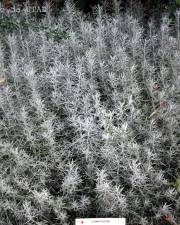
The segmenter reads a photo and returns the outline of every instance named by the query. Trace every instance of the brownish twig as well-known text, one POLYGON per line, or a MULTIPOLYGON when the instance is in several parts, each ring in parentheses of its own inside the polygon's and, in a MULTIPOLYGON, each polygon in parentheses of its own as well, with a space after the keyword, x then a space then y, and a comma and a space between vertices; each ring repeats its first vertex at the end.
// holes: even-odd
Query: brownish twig
POLYGON ((11 9, 13 6, 13 1, 11 0, 3 0, 3 4, 6 10, 7 9, 11 9))

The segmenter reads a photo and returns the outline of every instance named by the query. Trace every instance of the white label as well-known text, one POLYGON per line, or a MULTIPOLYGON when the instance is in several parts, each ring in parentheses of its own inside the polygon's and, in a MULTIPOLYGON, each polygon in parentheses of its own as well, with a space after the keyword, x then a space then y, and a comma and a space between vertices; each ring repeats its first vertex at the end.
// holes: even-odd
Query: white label
POLYGON ((75 225, 125 225, 125 218, 85 218, 87 219, 82 218, 82 219, 79 218, 75 220, 75 225))

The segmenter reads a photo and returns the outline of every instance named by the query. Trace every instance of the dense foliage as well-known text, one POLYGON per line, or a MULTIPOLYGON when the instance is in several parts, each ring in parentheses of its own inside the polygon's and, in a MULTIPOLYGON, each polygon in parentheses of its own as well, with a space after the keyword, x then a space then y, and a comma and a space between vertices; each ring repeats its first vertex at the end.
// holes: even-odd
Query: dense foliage
MULTIPOLYGON (((115 5, 113 15, 106 14, 102 8, 98 7, 90 19, 77 10, 68 1, 59 16, 55 18, 48 13, 45 18, 38 22, 39 29, 34 29, 32 25, 25 29, 21 26, 17 29, 0 33, 0 214, 0 225, 63 225, 74 224, 74 219, 78 217, 126 217, 128 225, 136 225, 165 224, 164 216, 171 215, 175 221, 180 221, 180 168, 179 135, 180 65, 180 12, 177 12, 174 27, 169 27, 170 21, 165 15, 159 29, 151 22, 146 33, 139 20, 132 17, 129 12, 121 14, 118 4, 115 5), (56 40, 48 36, 44 27, 49 27, 51 33, 56 30, 69 35, 56 40)), ((33 23, 30 14, 10 15, 13 21, 22 21, 22 16, 27 24, 33 23)), ((2 14, 2 18, 6 18, 7 14, 2 14)))

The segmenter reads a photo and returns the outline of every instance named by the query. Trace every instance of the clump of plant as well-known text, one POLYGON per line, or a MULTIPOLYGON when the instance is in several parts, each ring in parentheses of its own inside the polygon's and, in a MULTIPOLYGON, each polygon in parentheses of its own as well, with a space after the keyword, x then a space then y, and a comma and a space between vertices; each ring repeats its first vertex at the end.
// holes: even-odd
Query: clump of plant
POLYGON ((68 34, 67 30, 57 28, 56 19, 56 17, 54 17, 54 12, 51 8, 51 6, 46 3, 41 7, 35 6, 33 6, 29 3, 27 3, 23 5, 16 4, 10 9, 5 9, 0 6, 0 9, 2 13, 2 15, 0 19, 0 31, 3 33, 9 34, 13 32, 19 32, 22 34, 27 34, 25 33, 29 30, 33 30, 35 32, 44 32, 47 38, 50 38, 56 40, 54 41, 58 41, 64 38, 68 38, 68 34), (52 14, 51 24, 42 22, 42 19, 43 21, 46 14, 46 21, 52 14))
POLYGON ((94 10, 94 17, 86 17, 74 7, 72 3, 68 1, 59 16, 55 18, 48 14, 39 22, 39 26, 51 27, 60 30, 68 31, 69 38, 63 38, 57 42, 50 38, 43 31, 35 32, 31 26, 24 35, 20 32, 12 32, 4 35, 0 34, 0 187, 0 224, 5 225, 66 225, 74 224, 74 219, 78 217, 126 217, 129 225, 163 224, 164 220, 171 217, 175 221, 180 221, 180 196, 176 184, 176 180, 180 173, 179 136, 179 87, 180 83, 179 74, 180 63, 179 20, 179 12, 177 12, 175 31, 171 32, 169 17, 163 17, 160 30, 151 22, 145 36, 143 27, 139 21, 126 13, 122 15, 116 1, 113 16, 107 15, 101 6, 94 10))

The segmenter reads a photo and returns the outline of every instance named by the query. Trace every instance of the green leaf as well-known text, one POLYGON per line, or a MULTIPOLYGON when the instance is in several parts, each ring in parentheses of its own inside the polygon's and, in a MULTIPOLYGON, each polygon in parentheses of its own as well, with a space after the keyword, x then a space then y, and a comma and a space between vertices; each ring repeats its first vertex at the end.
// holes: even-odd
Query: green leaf
POLYGON ((180 177, 178 178, 177 178, 174 184, 178 192, 180 192, 180 177))
POLYGON ((175 13, 176 9, 176 5, 175 4, 171 4, 170 6, 169 4, 169 13, 175 13))
POLYGON ((179 5, 180 5, 180 0, 176 0, 176 4, 179 5))
POLYGON ((174 181, 176 182, 171 182, 170 185, 173 185, 179 193, 180 191, 180 177, 179 177, 174 181))

